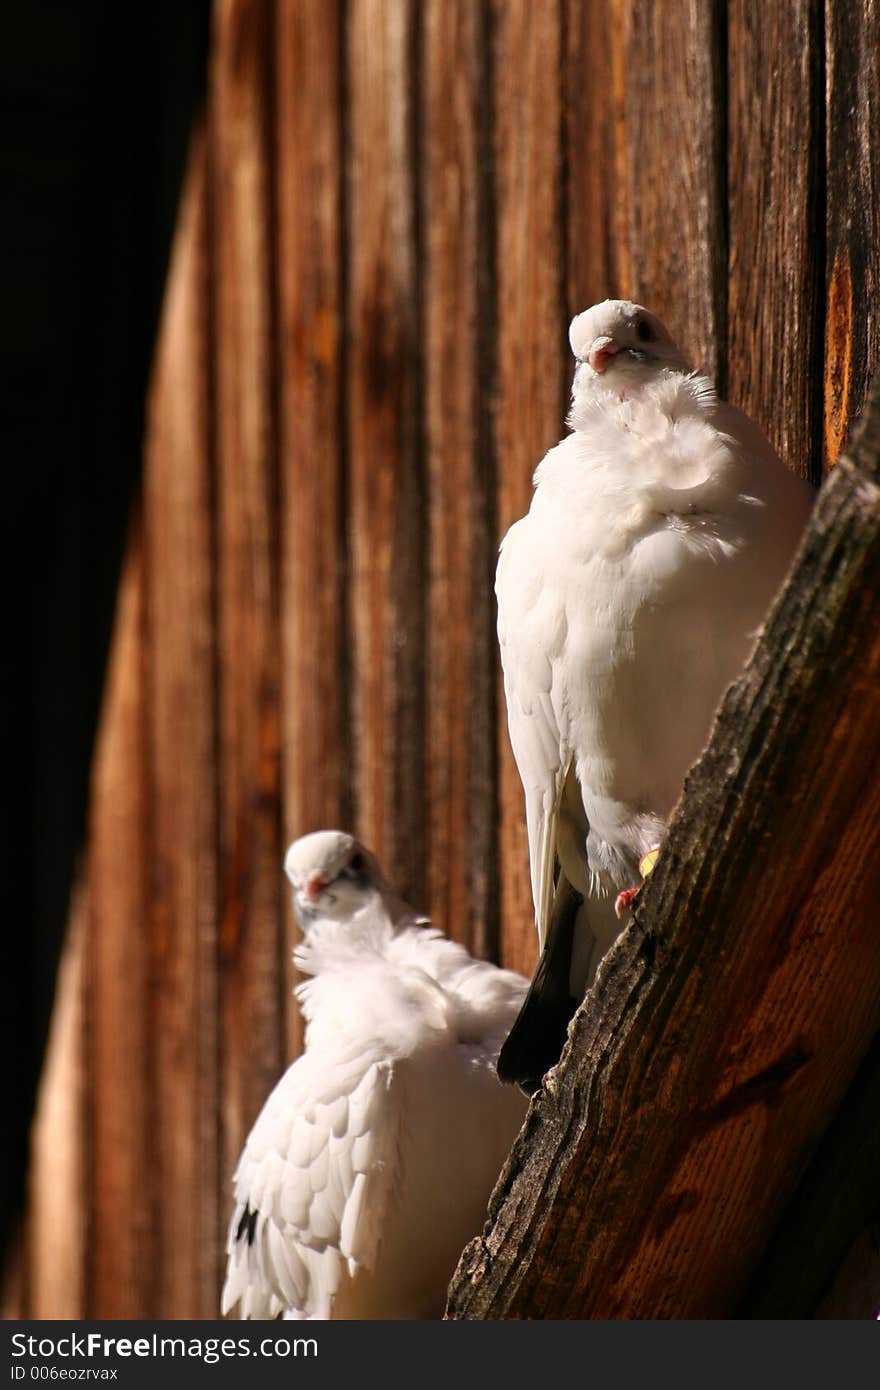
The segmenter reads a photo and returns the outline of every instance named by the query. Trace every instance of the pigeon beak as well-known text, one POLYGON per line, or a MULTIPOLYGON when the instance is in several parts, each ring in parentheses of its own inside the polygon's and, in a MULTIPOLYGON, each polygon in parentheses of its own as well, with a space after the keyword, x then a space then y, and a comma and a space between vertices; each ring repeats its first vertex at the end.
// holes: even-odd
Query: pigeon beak
POLYGON ((587 360, 594 371, 598 373, 603 373, 612 359, 619 351, 618 346, 610 336, 600 336, 594 340, 590 348, 587 360))
POLYGON ((318 900, 325 889, 328 886, 326 881, 317 876, 313 876, 306 880, 301 884, 300 891, 307 902, 312 903, 318 900))

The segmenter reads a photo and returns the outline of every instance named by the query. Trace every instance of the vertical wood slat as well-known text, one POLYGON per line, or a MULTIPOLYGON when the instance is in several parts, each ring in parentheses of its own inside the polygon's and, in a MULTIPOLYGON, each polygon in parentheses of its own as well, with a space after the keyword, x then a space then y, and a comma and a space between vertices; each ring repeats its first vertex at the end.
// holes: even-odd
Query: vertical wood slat
POLYGON ((615 123, 613 206, 605 212, 617 232, 622 294, 654 308, 695 363, 716 376, 723 366, 726 297, 720 293, 725 281, 725 261, 721 131, 723 114, 719 101, 719 62, 713 5, 697 0, 679 0, 659 6, 651 0, 626 0, 613 4, 613 91, 615 123))
POLYGON ((340 375, 342 341, 341 92, 339 11, 333 0, 297 0, 277 6, 277 137, 278 173, 280 457, 283 517, 285 756, 287 837, 337 825, 348 819, 346 688, 347 641, 344 607, 345 561, 342 390, 340 375))
POLYGON ((495 681, 497 661, 491 593, 495 540, 491 503, 494 475, 489 424, 491 369, 495 354, 490 282, 485 262, 491 261, 491 212, 482 168, 487 115, 482 94, 485 77, 483 8, 466 0, 430 0, 423 8, 424 77, 421 100, 425 332, 424 400, 429 494, 429 606, 426 669, 428 678, 427 767, 429 814, 428 904, 436 922, 480 954, 490 956, 497 947, 494 802, 495 681))
POLYGON ((210 81, 211 176, 214 300, 218 675, 220 696, 218 761, 219 795, 222 1135, 220 1150, 222 1220, 228 1220, 231 1177, 245 1137, 285 1060, 285 1007, 286 937, 281 867, 279 696, 280 617, 274 351, 274 203, 271 179, 273 97, 271 77, 272 7, 266 0, 220 0, 216 8, 210 81))
POLYGON ((148 728, 150 775, 149 875, 153 973, 149 1034, 154 1057, 154 1104, 147 1150, 151 1155, 152 1237, 156 1243, 151 1306, 153 1317, 201 1317, 215 1314, 220 1244, 217 1203, 219 1098, 216 939, 217 903, 215 669, 213 591, 213 548, 207 276, 206 142, 201 131, 191 147, 155 360, 145 463, 144 514, 147 586, 148 728))
POLYGON ((152 970, 148 884, 150 847, 146 750, 145 630, 146 580, 142 525, 133 525, 119 590, 111 653, 93 766, 87 864, 88 982, 87 1168, 85 1211, 88 1235, 86 1292, 81 1317, 138 1317, 152 1312, 161 1269, 154 1219, 156 1188, 153 1044, 150 996, 152 970))
POLYGON ((726 341, 726 257, 723 172, 723 64, 714 6, 681 0, 660 7, 645 0, 604 0, 590 4, 569 0, 566 9, 566 128, 567 300, 569 316, 606 297, 636 297, 663 317, 691 356, 723 381, 726 341))
POLYGON ((825 379, 824 424, 825 465, 833 464, 844 447, 851 423, 863 408, 869 382, 880 359, 880 321, 875 310, 880 296, 880 7, 875 0, 861 0, 856 6, 826 1, 826 36, 827 108, 826 118, 828 303, 825 331, 825 379))
POLYGON ((822 377, 821 328, 824 275, 823 223, 819 198, 822 183, 823 133, 822 50, 817 26, 820 16, 818 0, 793 0, 789 5, 756 7, 747 0, 729 0, 729 118, 730 396, 757 420, 794 471, 817 480, 821 470, 818 387, 822 377))
POLYGON ((349 517, 352 550, 349 597, 354 662, 352 676, 357 826, 406 896, 423 907, 425 854, 424 649, 425 528, 419 408, 421 370, 416 275, 416 204, 413 171, 415 8, 408 0, 352 0, 348 10, 347 44, 348 136, 347 152, 349 331, 348 401, 349 517))
MULTIPOLYGON (((559 79, 561 52, 560 14, 556 6, 528 4, 528 0, 496 0, 493 4, 494 148, 497 219, 497 319, 495 419, 498 539, 527 510, 531 495, 531 476, 543 453, 561 437, 568 372, 563 300, 560 166, 561 98, 559 79)), ((502 955, 505 964, 531 974, 536 954, 522 790, 509 745, 503 693, 499 693, 499 858, 502 955)))
POLYGON ((59 967, 56 995, 31 1137, 30 1200, 27 1226, 28 1318, 82 1319, 87 1311, 86 1269, 83 1257, 87 1217, 84 1109, 86 1051, 85 1042, 86 959, 88 914, 83 881, 74 888, 67 939, 59 967))
POLYGON ((566 0, 564 14, 565 32, 564 91, 566 282, 566 319, 608 297, 622 297, 629 276, 625 269, 628 260, 626 195, 628 182, 617 177, 623 142, 617 135, 626 113, 621 73, 613 62, 615 34, 621 31, 613 0, 584 5, 583 0, 566 0))
MULTIPOLYGON (((338 0, 282 0, 276 14, 277 112, 280 467, 282 578, 282 755, 284 795, 284 842, 320 828, 352 826, 350 774, 352 749, 348 712, 349 643, 345 606, 346 566, 343 388, 341 365, 343 329, 342 204, 342 91, 340 17, 338 0)), ((301 1041, 300 1015, 288 996, 288 1051, 298 1051, 301 1041)), ((287 954, 296 934, 288 908, 287 954)))

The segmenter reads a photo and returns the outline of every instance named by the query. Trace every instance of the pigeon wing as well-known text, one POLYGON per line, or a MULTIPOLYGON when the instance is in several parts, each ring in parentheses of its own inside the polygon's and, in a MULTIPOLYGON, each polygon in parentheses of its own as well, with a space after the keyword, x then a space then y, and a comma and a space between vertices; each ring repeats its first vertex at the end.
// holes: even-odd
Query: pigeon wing
POLYGON ((328 1318, 339 1283, 374 1265, 397 1171, 400 1121, 391 1095, 392 1063, 361 1049, 334 1057, 308 1052, 293 1063, 268 1098, 248 1138, 234 1178, 235 1206, 227 1242, 228 1265, 222 1301, 224 1314, 238 1302, 241 1317, 272 1318, 284 1312, 295 1317, 328 1318))
POLYGON ((551 660, 555 647, 564 640, 558 612, 535 574, 529 539, 530 516, 513 525, 502 543, 496 578, 499 639, 511 745, 524 789, 532 887, 540 947, 544 946, 552 910, 560 802, 570 764, 570 753, 564 748, 552 702, 553 671, 551 660))

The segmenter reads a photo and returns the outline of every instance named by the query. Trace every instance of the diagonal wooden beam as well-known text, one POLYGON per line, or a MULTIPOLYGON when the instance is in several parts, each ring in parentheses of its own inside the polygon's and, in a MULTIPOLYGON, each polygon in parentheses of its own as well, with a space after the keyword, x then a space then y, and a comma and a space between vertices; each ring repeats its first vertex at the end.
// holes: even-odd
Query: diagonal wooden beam
POLYGON ((789 578, 773 607, 755 654, 723 700, 708 747, 689 775, 660 859, 630 926, 609 954, 572 1024, 564 1055, 536 1097, 492 1199, 484 1235, 466 1248, 450 1289, 448 1317, 722 1318, 733 1314, 788 1201, 880 1026, 880 957, 877 928, 880 887, 880 449, 880 380, 875 379, 859 435, 822 490, 789 578))

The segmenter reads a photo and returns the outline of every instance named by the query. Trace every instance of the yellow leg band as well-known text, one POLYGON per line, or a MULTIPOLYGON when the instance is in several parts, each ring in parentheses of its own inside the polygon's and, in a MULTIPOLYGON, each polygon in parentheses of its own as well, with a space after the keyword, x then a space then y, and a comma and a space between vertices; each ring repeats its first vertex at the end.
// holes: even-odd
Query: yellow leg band
POLYGON ((650 875, 656 865, 659 854, 659 847, 646 852, 639 861, 639 870, 644 880, 650 875))

